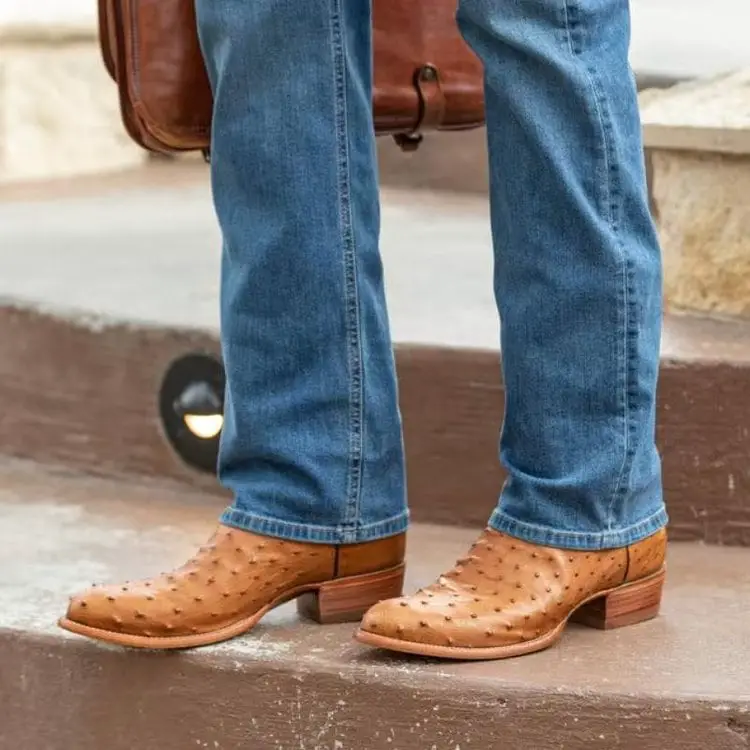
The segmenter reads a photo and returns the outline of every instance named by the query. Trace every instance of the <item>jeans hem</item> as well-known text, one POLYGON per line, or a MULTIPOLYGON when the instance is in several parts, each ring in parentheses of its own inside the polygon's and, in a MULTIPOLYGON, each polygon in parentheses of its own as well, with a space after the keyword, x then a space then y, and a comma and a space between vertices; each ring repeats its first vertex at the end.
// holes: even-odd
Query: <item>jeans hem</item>
POLYGON ((374 541, 403 533, 407 530, 409 519, 408 510, 397 516, 370 524, 351 526, 322 526, 298 523, 269 518, 235 508, 230 506, 221 516, 221 523, 241 530, 290 541, 327 544, 350 544, 374 541))
POLYGON ((608 530, 600 533, 564 531, 534 525, 514 519, 498 509, 492 514, 489 524, 494 530, 505 533, 528 542, 545 546, 564 549, 597 550, 625 547, 638 542, 652 535, 668 524, 667 510, 663 507, 661 509, 644 519, 630 526, 616 530, 608 530))

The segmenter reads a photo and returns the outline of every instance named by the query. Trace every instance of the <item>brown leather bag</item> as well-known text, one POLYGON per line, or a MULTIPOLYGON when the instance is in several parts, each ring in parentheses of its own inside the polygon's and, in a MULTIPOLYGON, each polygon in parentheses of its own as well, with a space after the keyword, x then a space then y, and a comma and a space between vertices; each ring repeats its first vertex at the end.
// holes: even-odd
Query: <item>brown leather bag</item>
MULTIPOLYGON (((212 111, 212 95, 199 44, 193 0, 99 0, 99 24, 102 53, 108 71, 118 85, 123 122, 130 136, 145 149, 168 153, 209 149, 212 111)), ((373 0, 374 78, 374 124, 377 135, 392 134, 405 150, 417 147, 423 131, 471 129, 484 123, 482 66, 460 36, 455 23, 456 0, 373 0)))

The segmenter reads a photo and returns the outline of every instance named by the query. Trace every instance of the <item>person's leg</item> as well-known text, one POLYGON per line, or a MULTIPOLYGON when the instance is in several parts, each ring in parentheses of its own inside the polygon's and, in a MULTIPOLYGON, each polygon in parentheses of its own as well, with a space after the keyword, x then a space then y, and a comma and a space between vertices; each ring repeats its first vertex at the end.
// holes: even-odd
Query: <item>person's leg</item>
POLYGON ((648 204, 636 90, 628 61, 629 13, 627 0, 462 0, 459 18, 463 31, 485 64, 492 218, 496 260, 495 290, 502 321, 502 348, 507 404, 500 456, 510 475, 491 526, 535 543, 584 549, 615 547, 635 542, 665 526, 660 464, 655 443, 655 405, 662 311, 660 251, 648 204))
POLYGON ((364 621, 365 637, 390 647, 419 651, 419 643, 448 655, 490 658, 541 648, 551 642, 550 634, 590 597, 632 580, 645 579, 627 614, 635 621, 654 614, 661 588, 666 517, 662 495, 660 463, 655 443, 655 405, 662 309, 660 252, 648 205, 636 91, 628 61, 629 13, 627 0, 460 0, 458 19, 465 37, 484 63, 491 184, 491 211, 496 263, 495 290, 501 318, 506 414, 500 456, 510 475, 488 530, 469 556, 429 594, 400 606, 377 607, 364 621))
POLYGON ((236 496, 223 521, 237 528, 302 541, 345 543, 371 540, 405 531, 406 517, 401 429, 378 243, 379 209, 371 97, 371 37, 369 0, 311 0, 301 9, 298 0, 199 0, 197 5, 203 46, 216 96, 211 157, 214 197, 224 241, 222 284, 222 341, 227 380, 225 420, 220 459, 220 477, 236 496))
POLYGON ((318 598, 302 600, 304 611, 320 620, 356 620, 374 601, 401 593, 406 512, 401 427, 378 244, 379 208, 371 103, 372 59, 370 0, 196 0, 200 35, 215 98, 211 156, 212 184, 224 241, 221 312, 227 393, 220 463, 220 477, 235 497, 212 541, 182 568, 146 582, 92 589, 74 599, 61 625, 82 634, 127 645, 161 648, 194 646, 219 641, 250 629, 270 607, 308 591, 318 598))

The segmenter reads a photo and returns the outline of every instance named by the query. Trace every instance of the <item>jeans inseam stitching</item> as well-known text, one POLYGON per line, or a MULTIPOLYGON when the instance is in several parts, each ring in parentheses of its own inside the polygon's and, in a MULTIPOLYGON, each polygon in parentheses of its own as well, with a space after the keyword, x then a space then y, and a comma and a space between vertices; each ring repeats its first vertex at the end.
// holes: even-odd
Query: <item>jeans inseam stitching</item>
POLYGON ((626 374, 627 387, 626 391, 628 422, 628 438, 627 451, 617 491, 613 496, 608 513, 611 525, 615 501, 625 493, 631 484, 631 477, 634 466, 636 424, 633 415, 635 410, 634 403, 636 395, 634 388, 637 381, 636 345, 637 331, 633 323, 636 318, 635 311, 634 274, 632 260, 625 257, 625 269, 626 327, 625 340, 627 369, 626 374))
POLYGON ((361 337, 359 326, 359 304, 356 271, 356 254, 351 209, 347 112, 346 78, 341 0, 332 0, 332 50, 334 66, 335 92, 335 111, 337 150, 337 171, 339 202, 339 218, 344 252, 345 298, 345 323, 347 335, 347 365, 350 379, 349 388, 349 465, 347 481, 347 502, 343 527, 356 528, 359 512, 362 478, 362 426, 363 390, 361 337))
MULTIPOLYGON (((624 448, 623 460, 613 490, 607 513, 607 529, 611 531, 615 503, 627 489, 627 483, 623 485, 623 479, 630 475, 634 454, 633 440, 634 424, 632 416, 631 372, 630 327, 631 320, 629 287, 631 274, 620 232, 619 220, 621 211, 621 202, 615 198, 618 191, 613 187, 617 182, 618 169, 611 137, 611 123, 609 119, 604 96, 595 70, 584 63, 583 69, 593 94, 596 111, 604 143, 604 161, 606 177, 606 202, 608 222, 617 240, 622 271, 622 300, 618 313, 622 330, 622 350, 618 357, 619 377, 622 401, 624 408, 623 428, 624 448)), ((569 48, 574 57, 580 59, 582 45, 574 40, 574 29, 578 25, 573 19, 573 0, 563 0, 564 16, 569 48)))
POLYGON ((635 318, 632 309, 634 303, 633 276, 632 263, 627 255, 620 231, 622 206, 616 186, 619 181, 618 174, 619 170, 611 135, 612 130, 605 99, 594 68, 586 67, 587 73, 593 89, 598 99, 598 106, 602 116, 602 125, 606 147, 609 151, 608 170, 610 224, 619 250, 622 273, 622 299, 620 311, 622 330, 622 354, 619 358, 622 400, 624 405, 624 452, 622 464, 612 494, 607 512, 607 527, 610 531, 614 522, 615 504, 628 492, 635 454, 635 426, 633 396, 635 357, 632 342, 634 335, 632 325, 635 318))

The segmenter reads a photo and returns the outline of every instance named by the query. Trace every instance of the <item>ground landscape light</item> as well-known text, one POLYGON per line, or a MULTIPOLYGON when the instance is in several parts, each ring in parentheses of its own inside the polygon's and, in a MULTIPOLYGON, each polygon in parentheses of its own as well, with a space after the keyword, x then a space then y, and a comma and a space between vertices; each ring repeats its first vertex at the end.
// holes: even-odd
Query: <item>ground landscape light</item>
POLYGON ((166 436, 172 447, 186 464, 202 471, 214 473, 216 469, 220 438, 223 425, 223 407, 225 383, 222 363, 212 355, 192 353, 172 362, 165 375, 161 386, 159 402, 161 421, 166 436))

